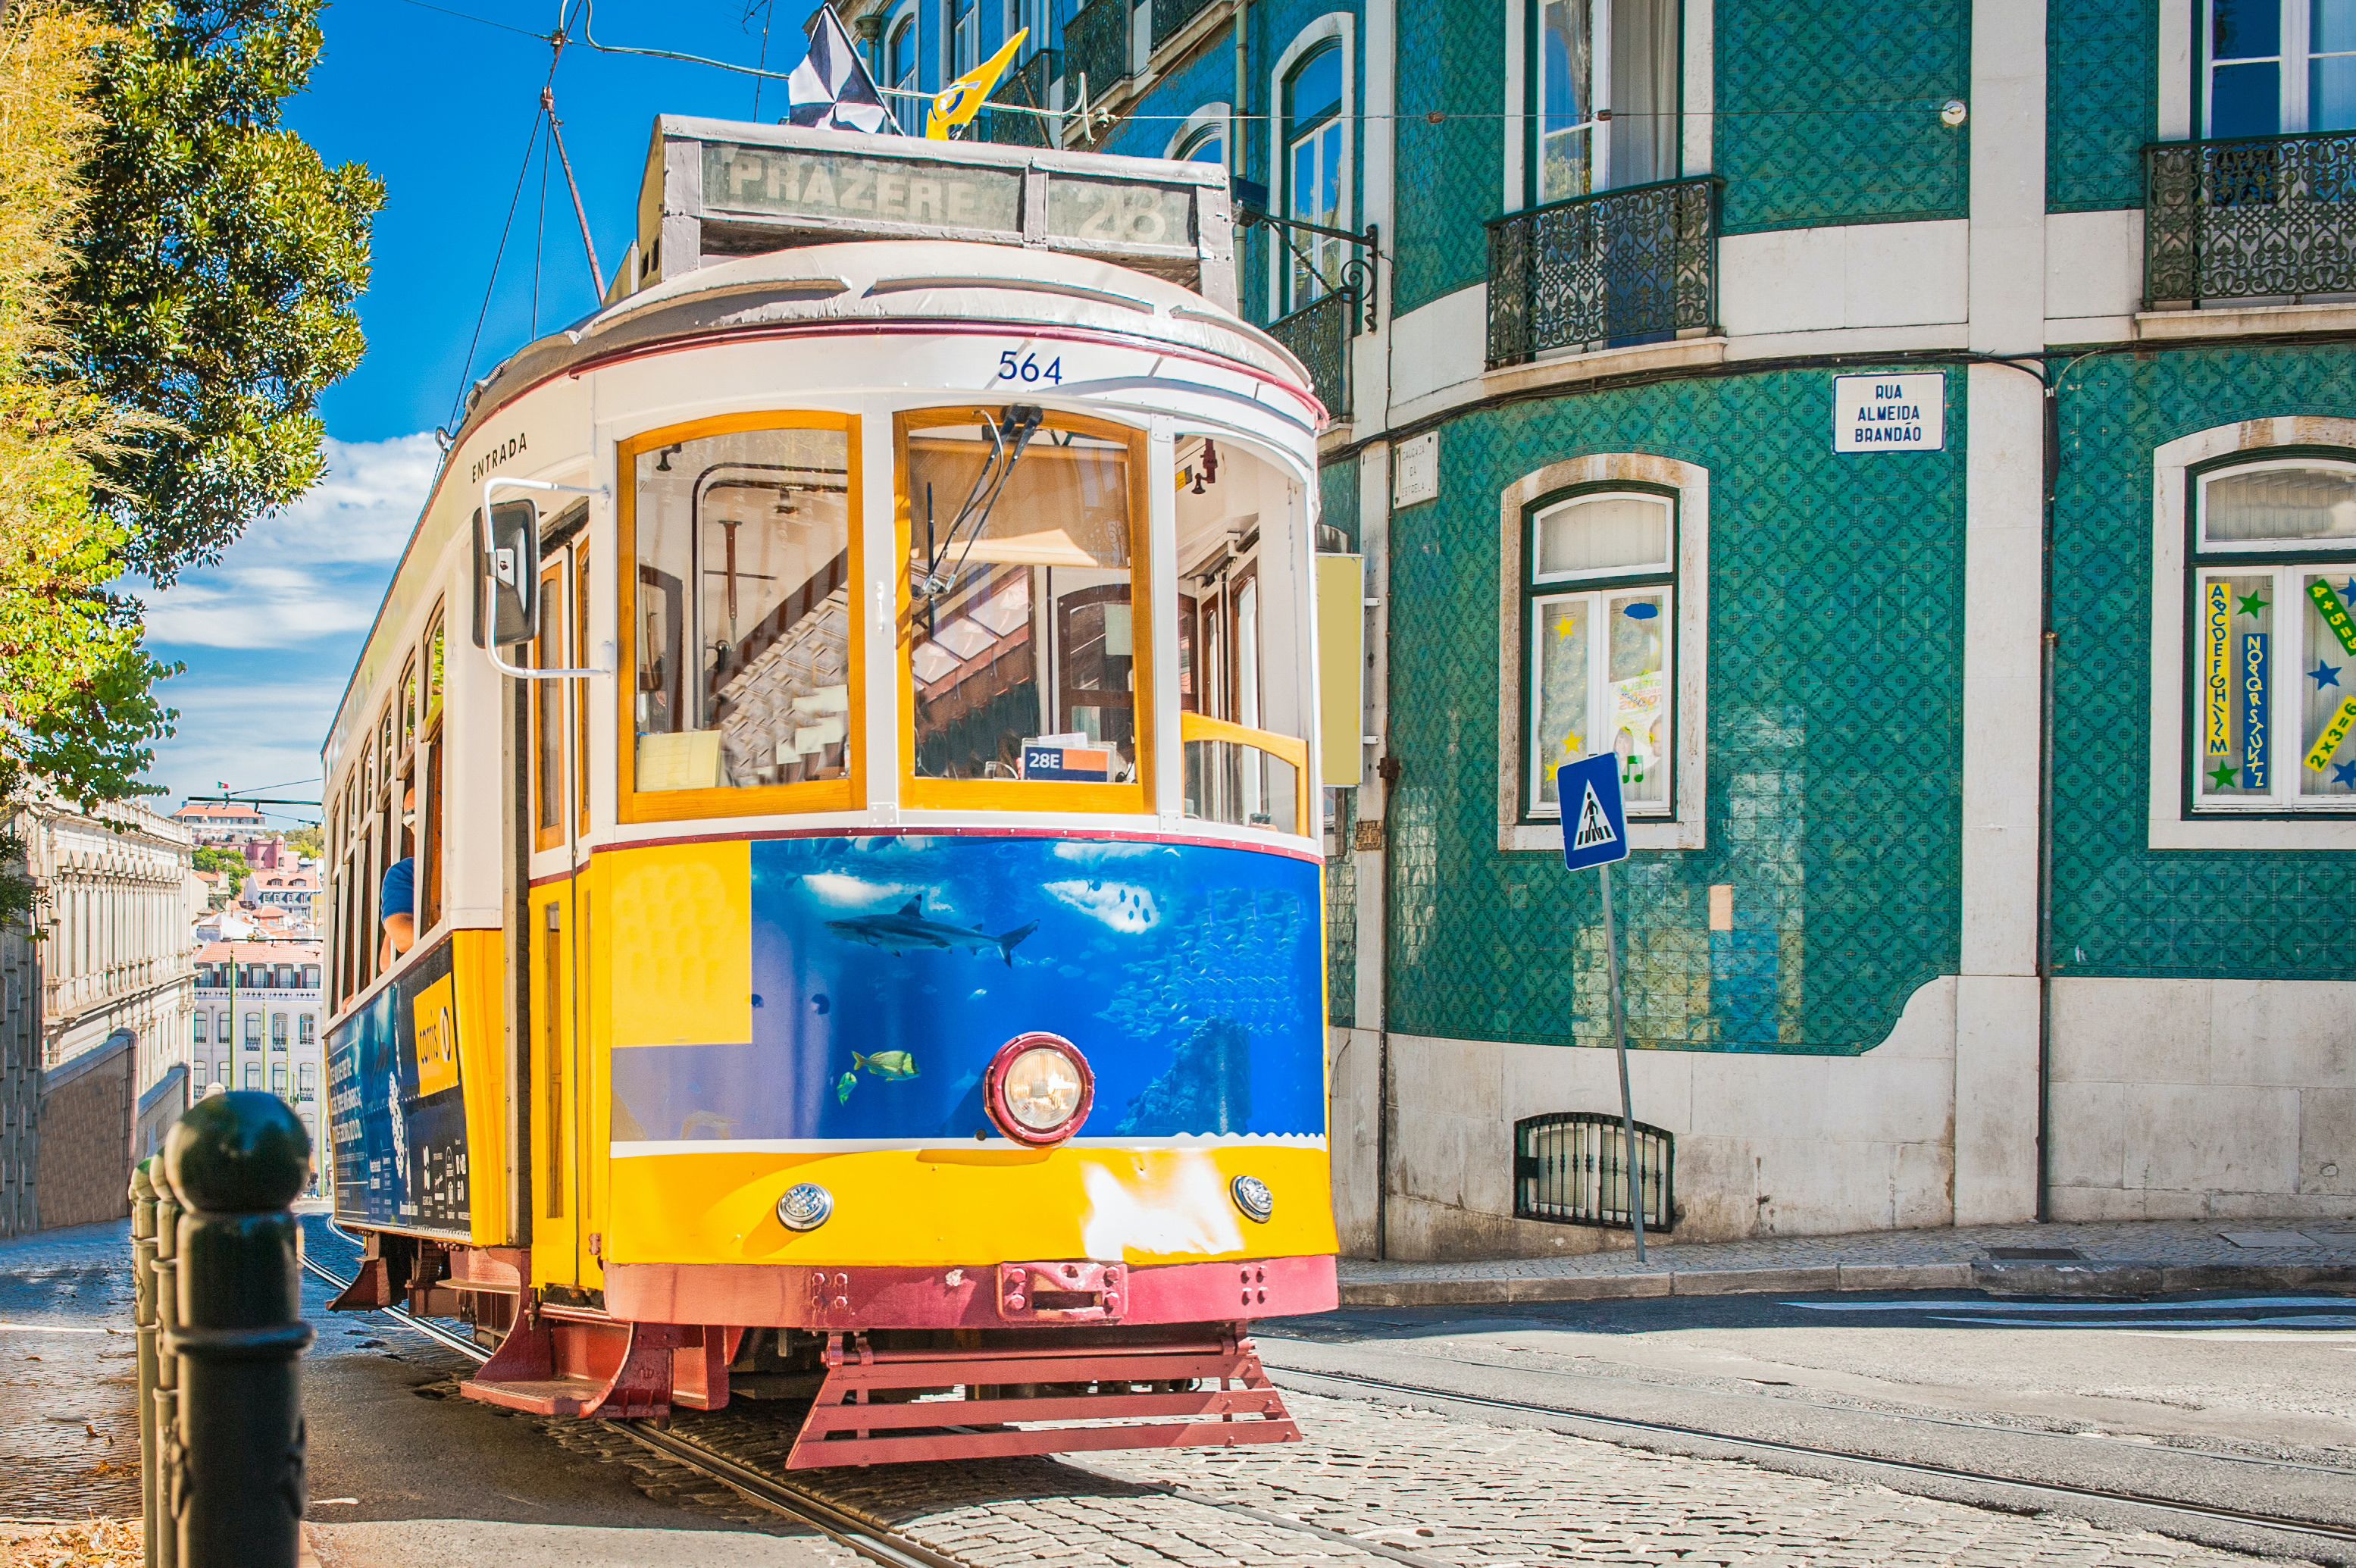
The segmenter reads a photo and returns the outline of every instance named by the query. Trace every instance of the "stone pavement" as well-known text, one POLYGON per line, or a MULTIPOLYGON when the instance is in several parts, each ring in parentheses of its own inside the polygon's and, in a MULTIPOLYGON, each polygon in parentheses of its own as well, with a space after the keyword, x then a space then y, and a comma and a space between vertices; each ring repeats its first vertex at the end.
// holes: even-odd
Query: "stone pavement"
POLYGON ((136 1406, 136 1351, 127 1219, 45 1232, 0 1243, 0 1520, 77 1520, 94 1517, 137 1521, 141 1514, 136 1406))
POLYGON ((1572 1562, 1707 1564, 2011 1565, 2043 1563, 2095 1568, 2157 1568, 2163 1564, 2250 1564, 2263 1561, 2139 1531, 2110 1530, 2055 1515, 2023 1517, 1861 1484, 1772 1471, 1735 1461, 1646 1452, 1535 1428, 1501 1426, 1356 1401, 1286 1393, 1312 1442, 1271 1448, 1105 1454, 1064 1462, 1133 1483, 1171 1487, 1190 1498, 1294 1518, 1428 1568, 1522 1568, 1572 1562))
POLYGON ((1443 1262, 1341 1262, 1342 1306, 1423 1306, 1737 1293, 1978 1288, 2020 1294, 2113 1295, 2201 1289, 2356 1288, 2356 1221, 2209 1220, 2006 1225, 1649 1246, 1649 1267, 1637 1264, 1631 1237, 1613 1232, 1611 1250, 1557 1257, 1443 1262), (2028 1259, 1998 1256, 2005 1249, 2075 1253, 2075 1258, 2028 1259))

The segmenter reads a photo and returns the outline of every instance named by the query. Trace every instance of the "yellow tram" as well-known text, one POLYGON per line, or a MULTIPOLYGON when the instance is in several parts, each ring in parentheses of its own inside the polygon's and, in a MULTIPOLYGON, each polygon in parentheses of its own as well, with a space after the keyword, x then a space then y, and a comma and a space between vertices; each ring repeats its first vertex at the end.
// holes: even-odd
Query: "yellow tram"
POLYGON ((1355 781, 1357 667, 1344 658, 1320 703, 1318 591, 1345 648, 1361 615, 1355 559, 1315 554, 1315 399, 1299 362, 1235 315, 1231 214, 1221 171, 1194 165, 665 118, 657 123, 637 241, 600 312, 512 358, 477 388, 326 743, 333 935, 329 1072, 336 1214, 369 1245, 345 1307, 405 1304, 468 1320, 497 1350, 466 1394, 543 1414, 645 1415, 753 1398, 809 1398, 796 1466, 1297 1437, 1246 1336, 1252 1319, 1333 1306, 1319 839, 1321 705, 1355 781))

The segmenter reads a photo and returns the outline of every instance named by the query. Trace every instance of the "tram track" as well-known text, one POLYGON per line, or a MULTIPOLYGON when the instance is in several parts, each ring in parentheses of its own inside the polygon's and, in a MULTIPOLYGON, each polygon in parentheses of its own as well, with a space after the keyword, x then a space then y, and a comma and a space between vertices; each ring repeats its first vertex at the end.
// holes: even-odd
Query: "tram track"
POLYGON ((2141 1509, 2187 1520, 2263 1530, 2356 1546, 2356 1525, 2279 1515, 2126 1490, 2055 1481, 2036 1481, 1934 1462, 1862 1455, 1851 1451, 1779 1439, 1736 1434, 1688 1423, 1577 1411, 1541 1402, 1437 1389, 1352 1372, 1270 1368, 1279 1383, 1341 1385, 1395 1399, 1432 1402, 1446 1405, 1543 1417, 1572 1432, 1593 1429, 1707 1444, 1719 1448, 1798 1458, 1889 1476, 1930 1479, 2141 1509))
MULTIPOLYGON (((1788 1440, 1743 1435, 1686 1423, 1581 1412, 1537 1402, 1448 1391, 1359 1373, 1270 1368, 1279 1381, 1308 1393, 1354 1391, 1357 1397, 1539 1418, 1565 1433, 1618 1442, 1636 1435, 1664 1445, 1695 1444, 1735 1456, 1800 1462, 1813 1467, 1801 1472, 1888 1484, 1975 1506, 2005 1508, 1984 1494, 2118 1509, 2161 1532, 2202 1540, 2220 1527, 2349 1548, 2328 1554, 2329 1561, 2356 1563, 2356 1526, 2053 1479, 2039 1481, 1931 1461, 1885 1457, 1788 1440)), ((746 1500, 818 1531, 867 1560, 898 1568, 977 1568, 972 1559, 943 1552, 856 1509, 843 1506, 694 1434, 637 1422, 586 1422, 728 1489, 746 1500)), ((1122 1481, 1122 1485, 1215 1510, 1231 1518, 1350 1548, 1410 1568, 1460 1568, 1446 1559, 1180 1485, 1122 1481)), ((491 1354, 466 1335, 396 1306, 373 1309, 478 1365, 491 1354)), ((306 1255, 305 1270, 340 1291, 351 1283, 306 1255)), ((1099 1481, 1116 1478, 1080 1463, 1071 1468, 1099 1481)))

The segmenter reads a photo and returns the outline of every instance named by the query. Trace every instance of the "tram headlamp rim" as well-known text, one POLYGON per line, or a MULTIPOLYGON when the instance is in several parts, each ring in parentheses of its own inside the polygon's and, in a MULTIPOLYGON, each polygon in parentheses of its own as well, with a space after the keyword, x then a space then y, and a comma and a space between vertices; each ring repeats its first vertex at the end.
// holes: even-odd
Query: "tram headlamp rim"
POLYGON ((1229 1184, 1230 1196, 1239 1211, 1255 1223, 1267 1224, 1273 1216, 1274 1193, 1265 1181, 1250 1174, 1238 1174, 1229 1184))
POLYGON ((801 1182, 791 1187, 778 1199, 776 1211, 780 1223, 792 1231, 806 1232, 817 1230, 830 1219, 834 1209, 834 1199, 830 1190, 816 1182, 801 1182))
POLYGON ((1033 1148, 1049 1147, 1069 1141, 1085 1123, 1094 1103, 1094 1073, 1081 1050, 1067 1038, 1044 1031, 1032 1031, 1017 1036, 1000 1047, 984 1075, 984 1105, 992 1122, 1010 1140, 1033 1148), (1016 1063, 1028 1054, 1044 1049, 1065 1057, 1076 1072, 1080 1089, 1073 1111, 1059 1122, 1044 1127, 1033 1127, 1016 1115, 1007 1094, 1008 1079, 1016 1063))

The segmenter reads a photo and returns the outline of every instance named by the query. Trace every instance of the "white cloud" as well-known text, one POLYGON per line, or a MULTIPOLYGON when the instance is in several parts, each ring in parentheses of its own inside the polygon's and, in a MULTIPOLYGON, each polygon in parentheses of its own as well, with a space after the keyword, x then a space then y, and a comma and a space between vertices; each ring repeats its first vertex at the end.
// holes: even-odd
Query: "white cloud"
POLYGON ((384 585, 373 574, 313 573, 288 567, 228 564, 192 576, 148 600, 145 618, 149 638, 158 643, 228 649, 290 648, 324 638, 364 629, 371 621, 384 585))
POLYGON ((390 563, 398 559, 427 499, 441 456, 433 434, 420 433, 371 443, 325 442, 327 477, 291 507, 254 521, 239 545, 320 564, 348 563, 390 563))
POLYGON ((398 560, 429 492, 440 455, 432 434, 423 433, 371 443, 326 442, 327 477, 292 507, 255 521, 217 565, 187 574, 167 589, 144 591, 150 639, 159 645, 221 649, 289 649, 364 630, 373 618, 392 564, 398 560))

